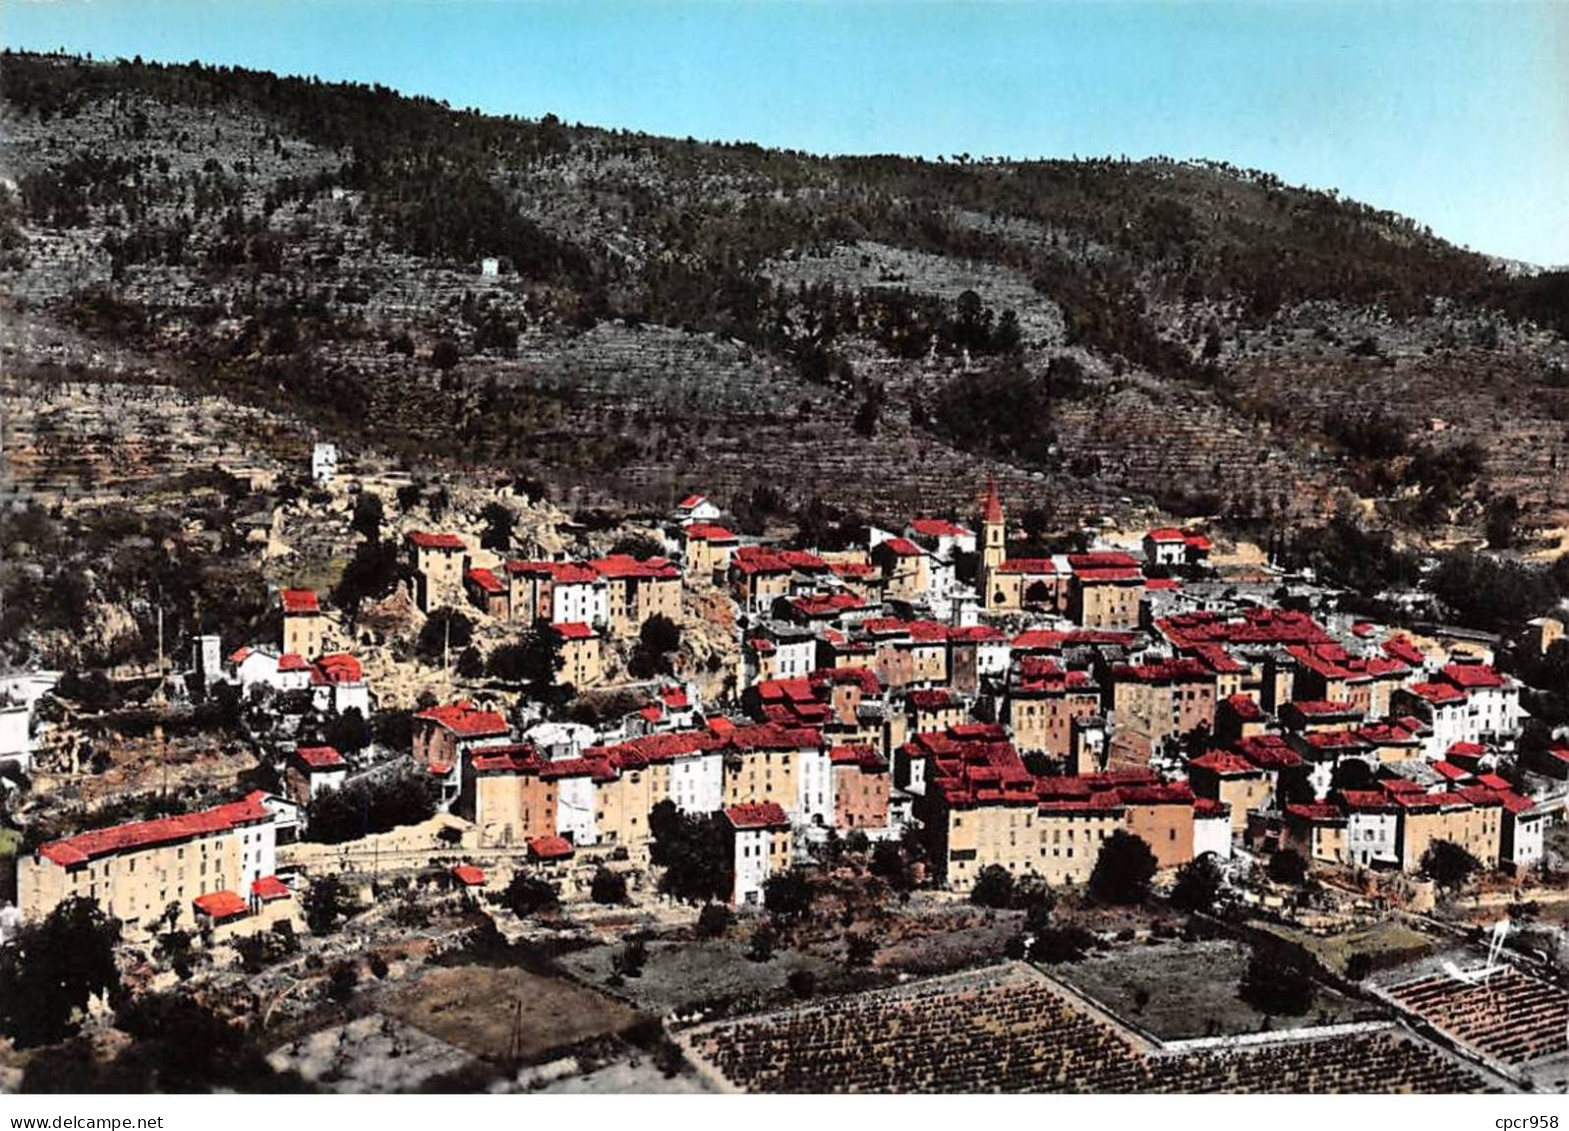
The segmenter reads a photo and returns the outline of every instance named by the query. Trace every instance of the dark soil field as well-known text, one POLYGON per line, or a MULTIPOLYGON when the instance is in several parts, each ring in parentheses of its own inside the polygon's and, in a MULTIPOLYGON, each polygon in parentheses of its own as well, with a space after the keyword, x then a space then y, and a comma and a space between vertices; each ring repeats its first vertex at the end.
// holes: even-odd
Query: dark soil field
MULTIPOLYGON (((1237 996, 1237 988, 1247 963, 1247 948, 1230 940, 1191 942, 1171 940, 1158 942, 1117 944, 1107 951, 1093 953, 1081 961, 1049 967, 1051 973, 1125 1020, 1165 1040, 1258 1032, 1265 1028, 1266 1017, 1237 996), (1136 1003, 1141 990, 1150 996, 1142 1008, 1136 1003)), ((1349 1022, 1362 1006, 1321 985, 1312 1011, 1301 1017, 1269 1017, 1269 1027, 1276 1029, 1349 1022)))
MULTIPOLYGON (((817 990, 831 992, 865 987, 865 979, 850 979, 842 967, 817 957, 781 948, 768 961, 756 962, 747 957, 748 945, 738 938, 707 941, 649 941, 647 963, 638 977, 627 979, 612 991, 650 1014, 662 1015, 674 1011, 688 1012, 696 1007, 728 1014, 787 1003, 795 997, 786 982, 793 972, 808 971, 816 978, 817 990)), ((602 946, 574 953, 561 959, 561 964, 586 982, 603 985, 612 976, 611 959, 620 946, 602 946)))
POLYGON ((387 997, 379 1007, 382 1012, 479 1057, 495 1061, 514 1060, 528 1062, 581 1043, 621 1035, 641 1018, 625 1004, 563 979, 553 979, 516 968, 470 965, 432 970, 417 982, 387 997))

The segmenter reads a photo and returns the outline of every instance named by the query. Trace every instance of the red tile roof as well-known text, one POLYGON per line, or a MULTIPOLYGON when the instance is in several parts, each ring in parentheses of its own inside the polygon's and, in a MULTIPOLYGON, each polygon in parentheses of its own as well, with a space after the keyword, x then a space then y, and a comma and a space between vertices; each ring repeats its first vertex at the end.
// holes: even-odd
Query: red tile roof
POLYGON ((1001 630, 991 625, 951 626, 946 633, 949 641, 955 643, 1004 643, 1007 638, 1001 630))
POLYGON ((588 564, 559 561, 536 561, 508 560, 503 567, 508 573, 543 578, 548 576, 556 585, 593 584, 600 580, 600 574, 588 564))
POLYGON ((1265 717, 1262 707, 1251 697, 1243 693, 1237 693, 1227 698, 1226 702, 1231 711, 1241 720, 1252 721, 1262 721, 1265 717))
POLYGON ((724 809, 726 816, 732 826, 737 829, 789 828, 788 818, 781 806, 774 802, 745 803, 724 809))
POLYGON ((1244 758, 1255 766, 1267 770, 1278 770, 1302 765, 1302 757, 1279 735, 1273 733, 1242 738, 1234 744, 1235 750, 1244 758))
POLYGON ((1148 530, 1146 537, 1155 543, 1186 543, 1187 536, 1184 532, 1176 528, 1165 527, 1148 530))
POLYGON ((1074 579, 1081 584, 1113 584, 1142 583, 1144 579, 1141 571, 1135 567, 1122 568, 1116 567, 1100 568, 1078 569, 1074 570, 1074 579))
POLYGON ((1337 823, 1345 821, 1345 815, 1338 806, 1325 802, 1319 802, 1308 804, 1290 804, 1286 806, 1286 815, 1312 823, 1337 823))
POLYGON ((544 760, 538 749, 528 742, 484 747, 471 757, 471 767, 475 773, 512 773, 537 772, 544 760))
POLYGON ((626 554, 613 554, 587 563, 601 575, 612 580, 677 580, 681 577, 680 570, 663 557, 653 557, 646 559, 638 559, 626 554))
POLYGON ((905 747, 911 756, 930 759, 929 779, 932 790, 950 806, 998 803, 1033 804, 1035 800, 1035 780, 999 725, 978 723, 953 726, 946 731, 917 734, 905 747))
POLYGON ((417 547, 424 549, 459 550, 467 549, 465 543, 458 535, 450 533, 435 533, 420 531, 411 531, 406 536, 406 540, 417 547))
POLYGON ((876 773, 888 770, 888 762, 875 748, 865 745, 846 745, 832 747, 829 752, 830 762, 836 766, 855 766, 865 772, 876 773))
POLYGON ((1217 749, 1210 751, 1198 758, 1192 760, 1189 764, 1190 769, 1195 768, 1223 775, 1258 773, 1259 769, 1242 756, 1230 751, 1217 749))
POLYGON ((1512 814, 1517 815, 1524 813, 1536 808, 1535 802, 1529 798, 1523 796, 1511 789, 1497 790, 1495 792, 1501 806, 1512 814))
POLYGON ((1176 659, 1138 665, 1113 665, 1112 672, 1114 679, 1132 682, 1156 684, 1184 683, 1195 681, 1213 681, 1213 673, 1199 661, 1189 658, 1176 659))
POLYGON ((200 836, 220 834, 241 827, 271 821, 271 815, 263 803, 264 792, 254 791, 244 799, 190 814, 158 818, 91 831, 42 845, 38 850, 41 855, 59 865, 70 866, 122 852, 181 842, 200 836))
POLYGON ((899 537, 892 537, 879 544, 881 548, 885 548, 890 553, 898 557, 920 557, 926 555, 926 551, 907 538, 899 537))
POLYGON ((866 608, 865 603, 853 593, 844 592, 826 595, 812 595, 793 598, 789 604, 800 616, 810 618, 831 617, 866 608))
POLYGON ((968 536, 972 533, 968 529, 948 520, 939 518, 918 518, 910 521, 909 528, 918 534, 929 537, 944 537, 959 538, 968 536))
POLYGON ((1396 635, 1388 638, 1382 642, 1381 647, 1385 654, 1395 659, 1414 667, 1419 667, 1423 664, 1425 657, 1422 651, 1406 637, 1401 635, 1396 635))
POLYGON ((483 870, 475 866, 467 864, 459 864, 451 868, 451 873, 463 886, 474 887, 482 886, 485 882, 486 878, 483 870))
POLYGON ((307 589, 284 589, 281 593, 282 610, 288 615, 312 614, 321 612, 317 592, 307 589))
POLYGON ((1445 761, 1433 762, 1431 768, 1443 777, 1451 782, 1461 780, 1470 776, 1470 772, 1452 763, 1445 761))
POLYGON ((1447 682, 1424 682, 1410 685, 1407 689, 1414 695, 1432 704, 1451 704, 1464 702, 1466 698, 1465 692, 1455 685, 1447 682))
POLYGON ((317 746, 313 747, 301 747, 296 750, 296 756, 312 769, 332 769, 343 768, 347 765, 340 753, 332 746, 317 746))
POLYGON ((195 898, 193 904, 198 912, 218 921, 246 914, 249 909, 248 904, 234 891, 222 890, 204 894, 195 898))
POLYGON ((1442 677, 1461 689, 1499 688, 1505 686, 1505 678, 1489 666, 1480 664, 1462 664, 1450 663, 1442 669, 1442 677))
POLYGON ((1307 718, 1360 716, 1361 712, 1348 702, 1328 700, 1295 700, 1287 705, 1299 714, 1307 718))
POLYGON ((505 589, 504 585, 496 576, 493 570, 486 568, 470 568, 465 575, 467 580, 486 593, 492 595, 503 593, 505 589))
POLYGON ((691 523, 683 526, 683 533, 688 540, 716 543, 734 543, 738 541, 738 536, 727 528, 718 524, 708 523, 691 523))
POLYGON ((960 700, 949 688, 932 688, 910 691, 907 696, 908 702, 917 710, 938 710, 961 706, 960 700))
POLYGON ((278 661, 278 668, 279 672, 294 671, 304 671, 311 668, 307 661, 297 653, 289 652, 281 655, 278 661))
POLYGON ((1082 571, 1119 570, 1131 570, 1138 572, 1140 563, 1128 553, 1120 551, 1096 551, 1094 552, 1070 554, 1066 558, 1070 567, 1076 574, 1082 571))
POLYGON ((528 844, 530 855, 541 860, 557 860, 571 857, 575 851, 574 843, 561 836, 542 836, 529 839, 528 844))
POLYGON ((1350 811, 1394 813, 1398 810, 1398 804, 1389 792, 1379 789, 1356 791, 1341 791, 1336 795, 1342 807, 1350 811))
POLYGON ((561 638, 567 640, 578 640, 594 638, 596 634, 595 628, 585 623, 577 622, 556 622, 551 625, 552 630, 561 638))
POLYGON ((1056 564, 1049 558, 1010 558, 1002 562, 997 568, 997 572, 1010 575, 1051 576, 1057 573, 1056 564))
POLYGON ((340 685, 360 683, 363 679, 363 669, 359 660, 351 654, 339 652, 326 654, 317 659, 313 665, 312 682, 321 685, 340 685))
POLYGON ((1332 642, 1329 634, 1306 613, 1274 609, 1251 609, 1243 612, 1241 619, 1230 619, 1209 611, 1183 613, 1155 620, 1155 628, 1176 647, 1185 648, 1204 643, 1219 643, 1239 645, 1281 645, 1332 642))
POLYGON ((258 878, 251 883, 251 894, 265 902, 270 902, 277 899, 290 897, 293 893, 275 874, 258 878))
POLYGON ((861 667, 848 667, 844 668, 822 668, 812 671, 807 678, 815 686, 830 684, 858 684, 864 697, 875 697, 881 694, 883 690, 882 680, 873 669, 861 667))
POLYGON ((1213 799, 1200 797, 1194 799, 1193 804, 1195 818, 1229 818, 1231 807, 1229 803, 1213 799))
POLYGON ((430 721, 463 738, 498 736, 508 734, 510 730, 506 720, 497 712, 478 709, 471 702, 461 701, 456 703, 434 707, 417 713, 414 719, 430 721))
POLYGON ((678 505, 678 509, 685 510, 691 510, 707 501, 705 496, 698 494, 693 494, 684 498, 678 505))

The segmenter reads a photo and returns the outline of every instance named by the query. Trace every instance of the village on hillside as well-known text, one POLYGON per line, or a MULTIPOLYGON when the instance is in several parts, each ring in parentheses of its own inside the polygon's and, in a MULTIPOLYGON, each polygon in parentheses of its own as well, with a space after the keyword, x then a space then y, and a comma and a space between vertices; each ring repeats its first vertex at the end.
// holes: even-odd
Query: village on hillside
MULTIPOLYGON (((1569 658, 1568 612, 1554 607, 1500 635, 1425 620, 1422 578, 1388 601, 1413 613, 1383 624, 1329 583, 1201 525, 1091 526, 1056 544, 1012 512, 1006 490, 982 478, 967 513, 902 515, 855 526, 742 522, 699 484, 663 512, 569 515, 526 488, 419 475, 316 442, 307 463, 256 471, 266 508, 209 530, 227 554, 265 571, 271 588, 248 631, 167 632, 156 591, 127 614, 159 639, 153 666, 112 655, 116 626, 95 625, 106 651, 78 670, 28 663, 0 677, 0 1090, 115 1089, 134 1073, 243 1089, 721 1091, 1514 1091, 1569 1087, 1569 736, 1530 714, 1531 678, 1569 658)), ((167 504, 176 512, 227 490, 234 468, 167 504)))

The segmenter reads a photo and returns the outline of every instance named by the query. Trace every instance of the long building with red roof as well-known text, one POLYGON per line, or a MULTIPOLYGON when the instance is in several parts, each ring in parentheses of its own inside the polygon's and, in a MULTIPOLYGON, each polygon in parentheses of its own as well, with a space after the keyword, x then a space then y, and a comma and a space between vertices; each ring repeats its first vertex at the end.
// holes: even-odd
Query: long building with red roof
POLYGON ((179 904, 181 921, 188 923, 197 898, 220 891, 248 891, 255 881, 276 872, 274 814, 258 790, 237 801, 188 814, 162 817, 94 830, 44 844, 18 861, 18 896, 22 915, 31 921, 41 918, 72 896, 96 899, 105 912, 134 928, 149 928, 171 904, 179 904))

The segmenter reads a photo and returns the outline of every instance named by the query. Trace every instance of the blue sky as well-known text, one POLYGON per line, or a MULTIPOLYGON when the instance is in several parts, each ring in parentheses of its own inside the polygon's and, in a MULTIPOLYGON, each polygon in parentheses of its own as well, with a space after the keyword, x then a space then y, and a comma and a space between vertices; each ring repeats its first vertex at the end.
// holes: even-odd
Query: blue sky
POLYGON ((484 109, 701 138, 743 139, 813 151, 1012 156, 1165 155, 1229 160, 1409 214, 1447 238, 1483 251, 1545 264, 1569 264, 1569 0, 1256 0, 1252 2, 1085 0, 734 0, 576 0, 0 0, 0 38, 7 46, 233 64, 384 84, 484 109))

